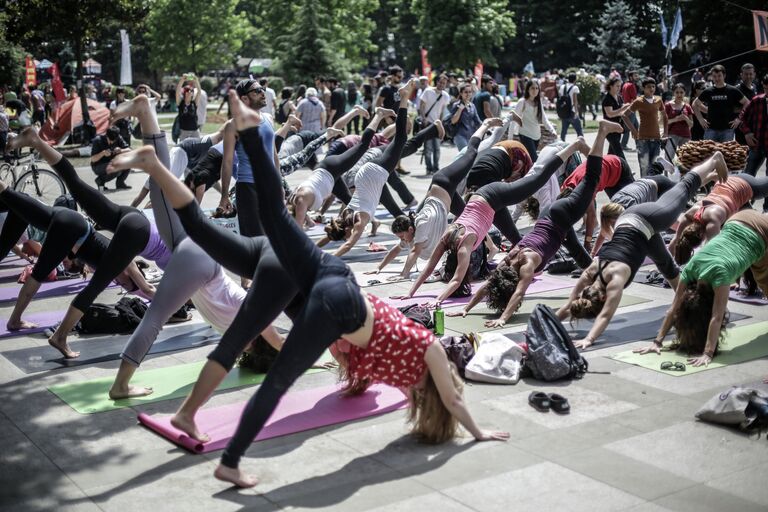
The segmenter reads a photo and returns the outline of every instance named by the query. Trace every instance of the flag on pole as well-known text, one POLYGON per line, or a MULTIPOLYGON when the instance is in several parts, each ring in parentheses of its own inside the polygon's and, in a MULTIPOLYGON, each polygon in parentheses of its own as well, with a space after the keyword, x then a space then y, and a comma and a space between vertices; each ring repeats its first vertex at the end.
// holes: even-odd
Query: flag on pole
POLYGON ((481 59, 477 59, 476 65, 475 65, 474 69, 474 73, 477 83, 478 87, 480 86, 482 78, 484 71, 484 66, 481 59))
POLYGON ((121 61, 120 84, 123 85, 129 85, 133 83, 132 76, 132 72, 130 52, 130 44, 129 37, 126 30, 122 29, 120 30, 121 46, 122 46, 121 53, 121 61))
POLYGON ((25 71, 26 69, 25 78, 25 85, 29 86, 33 86, 37 85, 36 68, 33 60, 31 56, 27 56, 25 60, 25 71))
POLYGON ((677 47, 680 35, 683 29, 683 23, 681 11, 680 7, 678 7, 675 18, 669 41, 668 45, 669 49, 677 47))
POLYGON ((66 94, 64 89, 59 70, 58 63, 54 63, 50 68, 50 72, 52 79, 52 89, 54 98, 58 102, 62 102, 66 99, 66 94))
POLYGON ((663 13, 660 13, 661 34, 662 40, 662 44, 665 49, 668 45, 668 32, 667 27, 664 20, 663 13))
POLYGON ((523 73, 526 73, 535 74, 534 65, 532 61, 529 61, 526 65, 523 70, 523 73))
POLYGON ((762 11, 753 11, 756 49, 760 51, 768 51, 768 12, 762 11))

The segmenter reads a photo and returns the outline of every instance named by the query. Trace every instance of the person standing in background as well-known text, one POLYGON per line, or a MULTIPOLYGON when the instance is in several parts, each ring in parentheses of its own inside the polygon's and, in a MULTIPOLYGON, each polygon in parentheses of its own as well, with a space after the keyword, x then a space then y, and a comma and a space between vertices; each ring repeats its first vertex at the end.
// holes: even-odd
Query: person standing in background
MULTIPOLYGON (((754 81, 756 76, 754 64, 748 63, 742 64, 740 75, 740 82, 735 86, 744 96, 747 100, 751 101, 757 93, 757 87, 754 81)), ((735 130, 735 140, 743 145, 748 145, 741 130, 735 130)))
MULTIPOLYGON (((443 113, 451 98, 445 90, 448 83, 448 78, 444 73, 435 78, 434 87, 429 87, 421 94, 418 109, 419 115, 423 121, 423 126, 427 126, 437 121, 442 119, 443 113)), ((438 138, 429 138, 424 143, 424 156, 427 175, 435 174, 440 169, 440 144, 441 140, 438 138)))
MULTIPOLYGON (((638 76, 636 71, 627 71, 627 81, 621 86, 621 92, 623 104, 631 105, 638 96, 637 82, 638 76)), ((621 143, 622 151, 635 151, 628 147, 628 143, 630 134, 629 130, 625 129, 623 136, 622 134, 621 143)), ((628 118, 630 123, 636 128, 638 127, 638 120, 636 114, 633 112, 629 112, 628 118)))

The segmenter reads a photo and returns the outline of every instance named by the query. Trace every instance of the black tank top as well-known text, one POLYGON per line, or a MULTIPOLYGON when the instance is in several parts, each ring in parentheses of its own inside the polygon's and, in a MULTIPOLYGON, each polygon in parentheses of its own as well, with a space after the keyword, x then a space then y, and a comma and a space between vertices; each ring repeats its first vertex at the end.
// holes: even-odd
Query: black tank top
POLYGON ((625 288, 631 284, 638 270, 642 265, 649 252, 649 242, 641 231, 629 225, 622 225, 617 228, 611 240, 602 246, 598 254, 598 258, 600 262, 598 277, 605 283, 602 273, 603 267, 612 261, 616 261, 627 264, 631 270, 631 275, 624 287, 625 288))
POLYGON ((190 131, 194 131, 198 129, 198 122, 196 109, 197 104, 193 101, 188 104, 182 101, 179 106, 179 126, 181 130, 190 131))
POLYGON ((477 189, 484 185, 506 179, 510 177, 512 173, 512 168, 510 159, 506 151, 490 148, 479 155, 468 174, 467 181, 468 188, 477 189))

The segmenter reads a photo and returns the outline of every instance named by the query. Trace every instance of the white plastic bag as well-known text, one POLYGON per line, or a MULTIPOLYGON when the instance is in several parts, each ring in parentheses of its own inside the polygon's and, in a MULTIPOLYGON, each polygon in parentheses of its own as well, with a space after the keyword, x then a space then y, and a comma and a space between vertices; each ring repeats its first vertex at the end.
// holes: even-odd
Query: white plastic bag
POLYGON ((525 353, 523 348, 515 342, 503 335, 496 333, 484 333, 480 335, 479 346, 474 357, 470 361, 465 370, 466 378, 474 381, 501 384, 515 384, 519 381, 522 364, 525 353))

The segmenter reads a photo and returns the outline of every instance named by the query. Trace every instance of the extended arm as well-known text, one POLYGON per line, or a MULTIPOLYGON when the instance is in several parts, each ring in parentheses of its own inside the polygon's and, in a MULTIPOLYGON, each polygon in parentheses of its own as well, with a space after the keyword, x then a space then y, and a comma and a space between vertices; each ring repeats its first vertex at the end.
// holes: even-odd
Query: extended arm
POLYGON ((623 291, 623 284, 620 279, 614 277, 609 283, 606 290, 606 301, 602 309, 595 320, 593 325, 586 337, 582 340, 575 341, 574 344, 577 348, 586 348, 592 345, 608 326, 620 303, 623 291))
POLYGON ((409 298, 413 296, 420 287, 431 275, 444 253, 446 252, 447 248, 442 239, 435 248, 432 255, 425 268, 414 283, 409 291, 408 295, 401 297, 404 298, 409 298))
POLYGON ((349 252, 360 239, 369 220, 369 215, 358 211, 357 217, 353 226, 350 238, 339 248, 335 254, 335 256, 339 257, 349 252))

